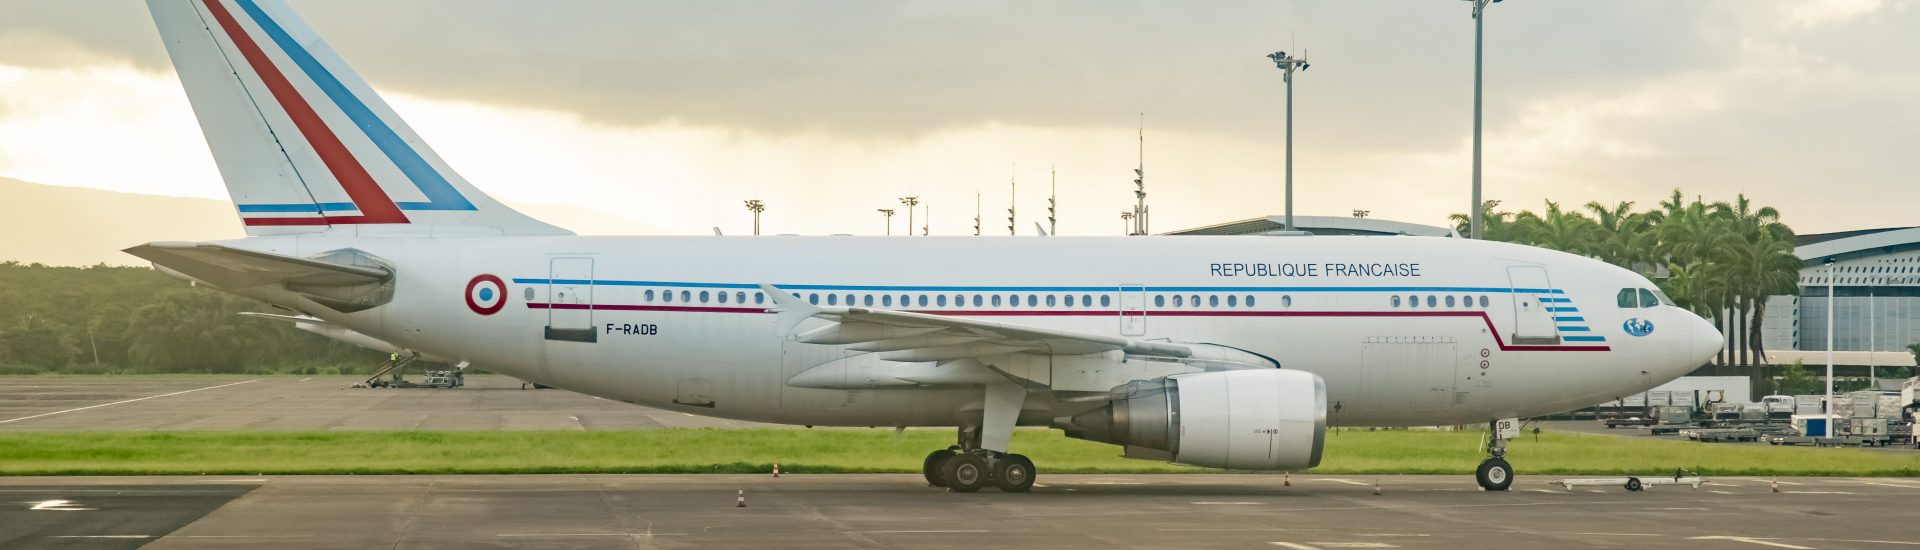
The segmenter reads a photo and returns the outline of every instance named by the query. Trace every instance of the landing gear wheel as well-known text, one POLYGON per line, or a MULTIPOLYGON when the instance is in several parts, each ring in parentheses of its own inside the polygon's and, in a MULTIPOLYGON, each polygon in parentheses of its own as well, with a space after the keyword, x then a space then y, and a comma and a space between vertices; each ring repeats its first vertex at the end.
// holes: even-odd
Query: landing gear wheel
POLYGON ((930 453, 923 462, 923 474, 930 487, 945 487, 942 471, 943 467, 947 461, 957 454, 953 450, 943 449, 930 453))
POLYGON ((989 482, 987 468, 984 460, 981 456, 971 453, 961 453, 949 458, 942 467, 942 483, 951 491, 965 493, 977 492, 989 482))
POLYGON ((1642 481, 1636 477, 1630 477, 1627 481, 1625 487, 1628 491, 1635 492, 1642 491, 1644 488, 1642 481))
POLYGON ((1513 472, 1511 467, 1503 458, 1489 458, 1482 462, 1476 470, 1476 480, 1480 487, 1488 491, 1507 491, 1511 486, 1513 479, 1513 472))
POLYGON ((1024 493, 1030 490, 1035 481, 1034 465, 1026 456, 1017 454, 1009 454, 1001 457, 993 467, 993 484, 1002 491, 1009 493, 1024 493))

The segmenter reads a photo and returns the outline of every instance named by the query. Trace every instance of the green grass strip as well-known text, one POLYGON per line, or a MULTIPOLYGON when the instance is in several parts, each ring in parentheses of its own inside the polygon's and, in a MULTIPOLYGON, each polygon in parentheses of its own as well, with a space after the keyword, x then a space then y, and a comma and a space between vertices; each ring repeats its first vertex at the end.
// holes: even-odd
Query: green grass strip
MULTIPOLYGON (((665 429, 661 430, 582 432, 535 431, 519 432, 283 432, 233 431, 0 433, 0 475, 500 474, 505 473, 763 473, 777 462, 790 473, 917 472, 925 454, 952 441, 948 430, 910 430, 897 439, 890 430, 818 429, 665 429)), ((1568 475, 1661 474, 1683 467, 1707 475, 1858 476, 1920 476, 1920 453, 1712 444, 1551 432, 1514 441, 1508 454, 1519 473, 1568 475)), ((1338 431, 1329 434, 1321 474, 1467 474, 1480 460, 1481 433, 1429 431, 1338 431)), ((1064 438, 1057 430, 1018 430, 1013 449, 1031 457, 1045 473, 1197 473, 1218 471, 1120 458, 1118 447, 1064 438)))

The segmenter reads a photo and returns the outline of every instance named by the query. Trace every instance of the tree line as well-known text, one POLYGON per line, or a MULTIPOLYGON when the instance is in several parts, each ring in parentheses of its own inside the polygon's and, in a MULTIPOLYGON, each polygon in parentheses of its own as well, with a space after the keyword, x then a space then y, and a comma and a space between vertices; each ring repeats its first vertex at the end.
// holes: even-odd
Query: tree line
POLYGON ((381 354, 294 329, 289 323, 239 316, 242 311, 277 312, 265 303, 193 286, 148 268, 107 266, 65 267, 0 262, 0 373, 72 372, 77 373, 132 372, 174 373, 189 372, 233 373, 242 372, 355 372, 367 369, 381 358, 381 354))

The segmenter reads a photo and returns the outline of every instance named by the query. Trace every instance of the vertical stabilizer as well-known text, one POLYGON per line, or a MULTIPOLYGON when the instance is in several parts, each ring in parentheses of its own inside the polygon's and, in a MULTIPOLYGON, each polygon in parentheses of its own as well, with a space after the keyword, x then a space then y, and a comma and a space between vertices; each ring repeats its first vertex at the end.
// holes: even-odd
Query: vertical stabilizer
POLYGON ((324 232, 360 235, 563 235, 571 233, 513 211, 472 187, 440 159, 401 118, 280 0, 148 0, 149 7, 249 236, 324 232))

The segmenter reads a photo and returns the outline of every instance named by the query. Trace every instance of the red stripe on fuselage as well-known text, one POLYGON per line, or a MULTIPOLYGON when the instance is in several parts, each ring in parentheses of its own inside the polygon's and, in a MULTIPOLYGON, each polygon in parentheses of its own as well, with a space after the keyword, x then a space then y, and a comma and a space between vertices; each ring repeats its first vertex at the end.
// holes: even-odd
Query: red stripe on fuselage
POLYGON ((245 225, 258 226, 348 224, 394 224, 410 223, 403 213, 273 63, 219 0, 202 0, 204 4, 268 89, 361 212, 360 216, 340 216, 313 218, 244 218, 245 225))
MULTIPOLYGON (((1153 311, 1146 317, 1450 317, 1476 317, 1482 320, 1501 351, 1577 351, 1598 352, 1611 351, 1610 346, 1592 345, 1523 346, 1506 344, 1487 313, 1482 311, 1426 311, 1412 312, 1354 311, 1349 312, 1335 311, 1153 311)), ((703 313, 766 313, 762 308, 669 306, 563 304, 528 303, 529 309, 684 312, 703 313)), ((1009 310, 903 310, 908 312, 934 315, 965 317, 1000 316, 1099 316, 1142 315, 1142 312, 1121 312, 1110 310, 1043 310, 1031 311, 1009 310)))

